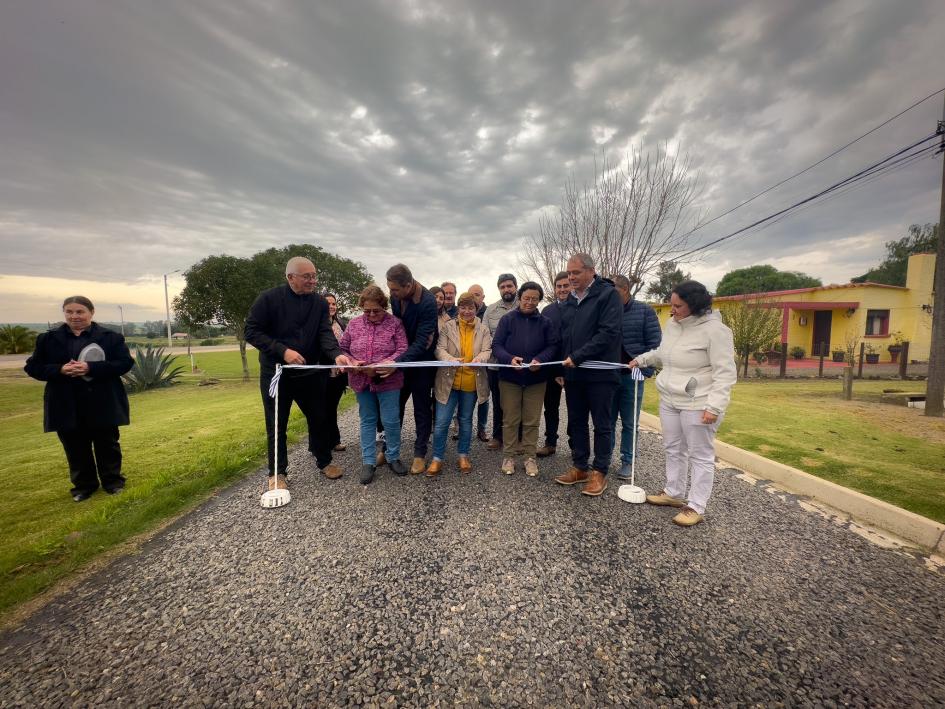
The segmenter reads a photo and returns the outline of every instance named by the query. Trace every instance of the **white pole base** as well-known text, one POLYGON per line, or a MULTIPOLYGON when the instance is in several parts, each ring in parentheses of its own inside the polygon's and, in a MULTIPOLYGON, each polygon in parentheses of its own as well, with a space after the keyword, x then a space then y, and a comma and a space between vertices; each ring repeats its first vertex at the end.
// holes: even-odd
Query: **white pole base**
POLYGON ((646 493, 644 489, 638 486, 627 484, 619 486, 617 493, 619 498, 626 502, 634 504, 641 504, 646 502, 646 493))
POLYGON ((274 508, 287 505, 291 500, 291 496, 289 490, 285 489, 277 489, 264 492, 261 497, 260 501, 262 508, 274 508))

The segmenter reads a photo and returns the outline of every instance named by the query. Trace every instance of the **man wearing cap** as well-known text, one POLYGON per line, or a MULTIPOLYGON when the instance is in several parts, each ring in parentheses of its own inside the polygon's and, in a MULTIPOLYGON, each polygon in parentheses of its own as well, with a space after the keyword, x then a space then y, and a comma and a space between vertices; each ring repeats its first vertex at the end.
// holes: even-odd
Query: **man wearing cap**
MULTIPOLYGON (((331 326, 328 302, 315 292, 317 287, 317 274, 314 264, 306 257, 293 257, 288 261, 285 271, 287 284, 262 292, 252 306, 245 325, 245 340, 259 351, 260 383, 267 433, 269 477, 269 489, 287 489, 287 454, 286 429, 292 402, 296 402, 308 420, 310 431, 326 431, 324 398, 327 375, 324 370, 283 370, 279 383, 279 412, 275 411, 275 400, 269 396, 269 389, 277 364, 297 365, 316 364, 324 358, 343 366, 351 364, 341 351, 331 326), (279 470, 274 467, 275 446, 278 446, 279 470), (278 416, 278 441, 274 441, 274 427, 278 416)), ((341 478, 342 470, 332 462, 331 443, 326 435, 319 435, 313 444, 317 465, 327 479, 341 478)))
POLYGON ((572 290, 562 313, 562 351, 564 355, 565 389, 569 423, 568 428, 572 453, 572 467, 566 474, 556 477, 555 482, 564 485, 584 484, 582 495, 599 496, 607 489, 606 477, 613 445, 611 415, 614 389, 619 385, 619 375, 615 369, 599 369, 577 368, 587 361, 620 362, 623 306, 620 297, 611 283, 597 275, 594 259, 586 253, 576 253, 567 262, 567 271, 572 290), (594 431, 593 462, 591 456, 589 417, 593 420, 594 431))
MULTIPOLYGON (((482 321, 490 329, 490 334, 494 336, 500 320, 509 312, 518 308, 517 287, 517 279, 513 274, 505 273, 499 276, 497 280, 497 286, 500 293, 500 299, 486 308, 482 321)), ((498 368, 491 368, 487 371, 493 406, 493 416, 492 439, 487 447, 491 450, 500 450, 503 446, 502 415, 499 386, 498 368)), ((489 361, 495 364, 497 360, 493 357, 489 361)))
MULTIPOLYGON (((632 297, 632 281, 624 275, 614 275, 612 280, 623 304, 621 363, 626 364, 642 354, 658 348, 661 341, 661 330, 658 318, 653 308, 647 304, 632 297)), ((620 384, 613 394, 611 421, 613 428, 613 447, 616 448, 616 426, 618 414, 621 419, 620 458, 621 466, 617 474, 618 479, 626 480, 631 478, 633 455, 633 431, 637 427, 644 393, 644 380, 633 380, 629 367, 620 370, 620 384)), ((640 371, 646 377, 651 377, 654 372, 653 367, 641 367, 640 371)))

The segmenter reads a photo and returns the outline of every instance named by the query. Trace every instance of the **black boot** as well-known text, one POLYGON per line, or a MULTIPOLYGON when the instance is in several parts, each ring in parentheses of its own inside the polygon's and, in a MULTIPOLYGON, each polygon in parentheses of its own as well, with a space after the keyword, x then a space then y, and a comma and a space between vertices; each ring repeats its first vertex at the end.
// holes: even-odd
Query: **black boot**
POLYGON ((370 464, 363 464, 362 467, 360 477, 360 482, 362 485, 366 485, 370 484, 373 480, 375 473, 375 466, 370 464))

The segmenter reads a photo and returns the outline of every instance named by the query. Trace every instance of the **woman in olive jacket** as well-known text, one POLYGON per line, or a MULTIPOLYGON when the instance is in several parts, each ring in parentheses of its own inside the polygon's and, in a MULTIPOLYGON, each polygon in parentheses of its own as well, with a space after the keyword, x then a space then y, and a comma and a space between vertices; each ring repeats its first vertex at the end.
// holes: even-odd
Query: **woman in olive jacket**
POLYGON ((95 309, 90 300, 82 296, 71 296, 63 302, 64 325, 39 335, 34 352, 28 359, 24 368, 28 375, 46 383, 44 395, 44 431, 57 433, 64 448, 70 470, 73 500, 79 502, 91 496, 101 485, 110 495, 119 492, 126 484, 121 472, 122 456, 119 441, 118 426, 129 424, 129 402, 121 378, 134 364, 122 335, 102 327, 91 320, 95 309), (94 355, 86 354, 91 350, 105 356, 99 362, 94 355))

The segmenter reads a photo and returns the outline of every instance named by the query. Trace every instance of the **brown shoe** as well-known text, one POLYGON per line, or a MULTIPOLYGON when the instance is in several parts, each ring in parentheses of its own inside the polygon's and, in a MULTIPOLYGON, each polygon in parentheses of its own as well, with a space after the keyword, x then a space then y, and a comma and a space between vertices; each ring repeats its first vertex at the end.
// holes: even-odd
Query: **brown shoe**
POLYGON ((703 521, 703 516, 690 507, 686 506, 671 520, 678 525, 688 527, 693 526, 703 521))
POLYGON ((582 470, 572 467, 563 475, 555 477, 555 482, 564 485, 572 485, 580 483, 585 483, 590 479, 587 471, 582 470))
POLYGON ((460 473, 465 474, 470 473, 472 469, 471 462, 467 456, 460 456, 458 462, 458 466, 460 473))
POLYGON ((549 457, 555 454, 556 450, 556 446, 550 446, 546 445, 536 451, 536 456, 540 458, 549 457))
POLYGON ((487 446, 488 450, 500 450, 503 446, 503 442, 499 439, 493 438, 489 441, 487 446))
POLYGON ((598 470, 592 470, 587 483, 581 491, 582 495, 595 496, 600 496, 607 488, 606 476, 598 470))
POLYGON ((647 503, 659 506, 670 506, 678 508, 685 507, 686 505, 686 501, 682 499, 676 498, 669 495, 663 489, 658 495, 646 495, 646 501, 647 503))
POLYGON ((375 462, 376 467, 381 467, 387 462, 385 453, 382 449, 376 453, 376 457, 375 462))
POLYGON ((287 480, 286 476, 283 474, 278 474, 280 475, 269 476, 268 481, 268 490, 283 489, 288 489, 287 480))
POLYGON ((334 446, 332 450, 336 452, 342 452, 346 451, 346 444, 340 443, 334 446))
POLYGON ((414 457, 410 470, 411 475, 417 475, 423 473, 425 469, 426 465, 425 459, 422 457, 414 457))
POLYGON ((477 437, 479 441, 487 443, 490 441, 490 436, 483 430, 481 429, 477 431, 477 437))
POLYGON ((326 478, 333 480, 342 477, 343 473, 339 466, 332 463, 323 468, 322 471, 326 478))
POLYGON ((435 477, 441 472, 442 466, 441 461, 433 459, 429 464, 426 469, 425 473, 426 477, 435 477))

